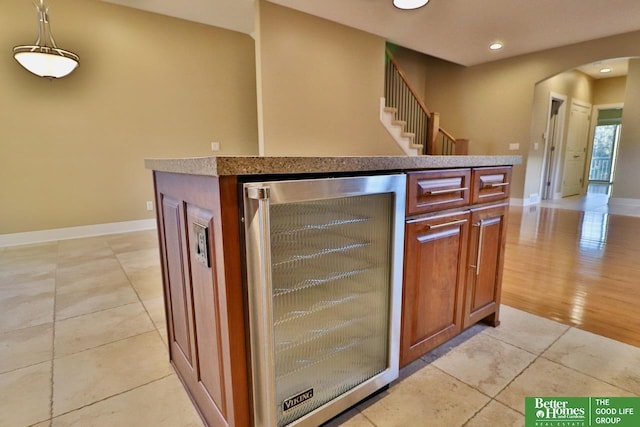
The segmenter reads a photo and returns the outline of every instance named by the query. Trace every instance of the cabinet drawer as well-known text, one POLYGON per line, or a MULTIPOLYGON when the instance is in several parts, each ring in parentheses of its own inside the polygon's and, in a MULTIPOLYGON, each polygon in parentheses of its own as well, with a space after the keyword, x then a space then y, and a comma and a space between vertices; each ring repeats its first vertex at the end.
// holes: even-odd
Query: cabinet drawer
POLYGON ((510 191, 511 167, 490 167, 486 168, 479 168, 473 169, 472 179, 473 183, 472 199, 470 203, 474 204, 497 201, 508 198, 510 191))
POLYGON ((471 169, 453 169, 451 170, 437 170, 408 173, 407 210, 407 215, 412 215, 464 206, 469 204, 470 198, 471 169))

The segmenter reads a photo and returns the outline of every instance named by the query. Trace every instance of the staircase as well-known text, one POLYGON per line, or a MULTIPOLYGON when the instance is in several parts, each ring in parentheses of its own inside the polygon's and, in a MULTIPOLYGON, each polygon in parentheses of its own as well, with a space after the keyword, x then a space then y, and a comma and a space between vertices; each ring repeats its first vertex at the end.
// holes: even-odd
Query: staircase
POLYGON ((380 109, 380 120, 390 134, 408 156, 427 155, 468 155, 468 140, 455 138, 439 126, 439 114, 430 112, 423 103, 388 49, 385 76, 385 97, 381 98, 380 109))
POLYGON ((393 107, 387 107, 385 104, 385 99, 384 97, 380 99, 380 121, 405 153, 407 156, 416 156, 422 154, 424 150, 423 144, 416 143, 416 134, 406 131, 407 122, 405 121, 396 119, 397 112, 397 108, 393 107))

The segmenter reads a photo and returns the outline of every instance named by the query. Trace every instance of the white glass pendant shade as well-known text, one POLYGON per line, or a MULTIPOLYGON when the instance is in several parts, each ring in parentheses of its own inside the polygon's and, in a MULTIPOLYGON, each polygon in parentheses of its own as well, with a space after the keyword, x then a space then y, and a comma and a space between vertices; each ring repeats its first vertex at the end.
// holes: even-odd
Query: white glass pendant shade
POLYGON ((13 50, 15 59, 26 69, 32 73, 41 77, 50 78, 61 78, 71 73, 79 64, 79 57, 72 52, 58 48, 55 43, 50 28, 48 16, 48 10, 44 4, 44 0, 39 0, 35 5, 38 12, 38 38, 34 45, 16 46, 13 50))
POLYGON ((429 0, 393 0, 393 3, 397 8, 402 9, 408 10, 415 9, 419 8, 427 4, 429 0))
POLYGON ((54 49, 35 46, 19 46, 14 48, 14 57, 24 68, 36 75, 48 78, 60 78, 69 74, 78 66, 79 62, 78 56, 70 52, 59 49, 54 49))

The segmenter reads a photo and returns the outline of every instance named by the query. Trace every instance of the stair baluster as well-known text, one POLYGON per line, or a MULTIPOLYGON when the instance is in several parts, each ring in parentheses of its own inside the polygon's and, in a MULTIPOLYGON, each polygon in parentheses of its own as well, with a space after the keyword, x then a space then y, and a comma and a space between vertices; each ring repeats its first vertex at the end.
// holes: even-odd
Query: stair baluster
POLYGON ((455 138, 439 126, 439 114, 430 112, 418 96, 389 50, 386 51, 385 88, 385 106, 396 109, 396 124, 404 124, 404 136, 413 136, 413 145, 418 145, 422 147, 422 154, 431 155, 463 155, 468 154, 468 140, 455 138))

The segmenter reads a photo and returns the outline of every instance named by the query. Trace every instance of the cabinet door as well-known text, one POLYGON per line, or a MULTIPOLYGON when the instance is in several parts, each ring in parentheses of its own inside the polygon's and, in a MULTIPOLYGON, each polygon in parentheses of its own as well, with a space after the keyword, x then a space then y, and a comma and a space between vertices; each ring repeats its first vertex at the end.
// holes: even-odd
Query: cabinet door
POLYGON ((487 322, 494 326, 499 325, 499 311, 503 261, 505 244, 508 203, 483 208, 473 209, 471 215, 469 254, 468 261, 469 265, 466 286, 464 329, 481 320, 486 318, 487 322))
POLYGON ((156 198, 160 214, 158 223, 159 240, 162 263, 170 361, 208 426, 250 426, 247 381, 247 374, 241 280, 224 267, 231 266, 240 274, 238 257, 239 251, 237 234, 222 238, 223 215, 231 216, 236 222, 228 230, 237 230, 237 205, 234 199, 224 199, 225 205, 230 207, 231 213, 223 214, 218 207, 222 205, 220 198, 228 194, 237 195, 236 185, 231 186, 232 192, 221 193, 217 180, 209 177, 156 173, 156 198), (228 259, 221 255, 226 252, 230 254, 228 259))
POLYGON ((469 215, 467 211, 406 221, 405 258, 400 363, 402 367, 458 334, 462 325, 463 294, 469 224, 469 215))
POLYGON ((164 225, 162 229, 164 239, 160 241, 166 254, 167 263, 164 267, 166 278, 166 306, 168 323, 169 349, 173 360, 178 368, 191 371, 195 363, 195 343, 193 313, 193 291, 186 269, 186 260, 187 256, 185 248, 186 243, 184 232, 183 216, 181 201, 168 197, 163 197, 161 206, 164 225))

